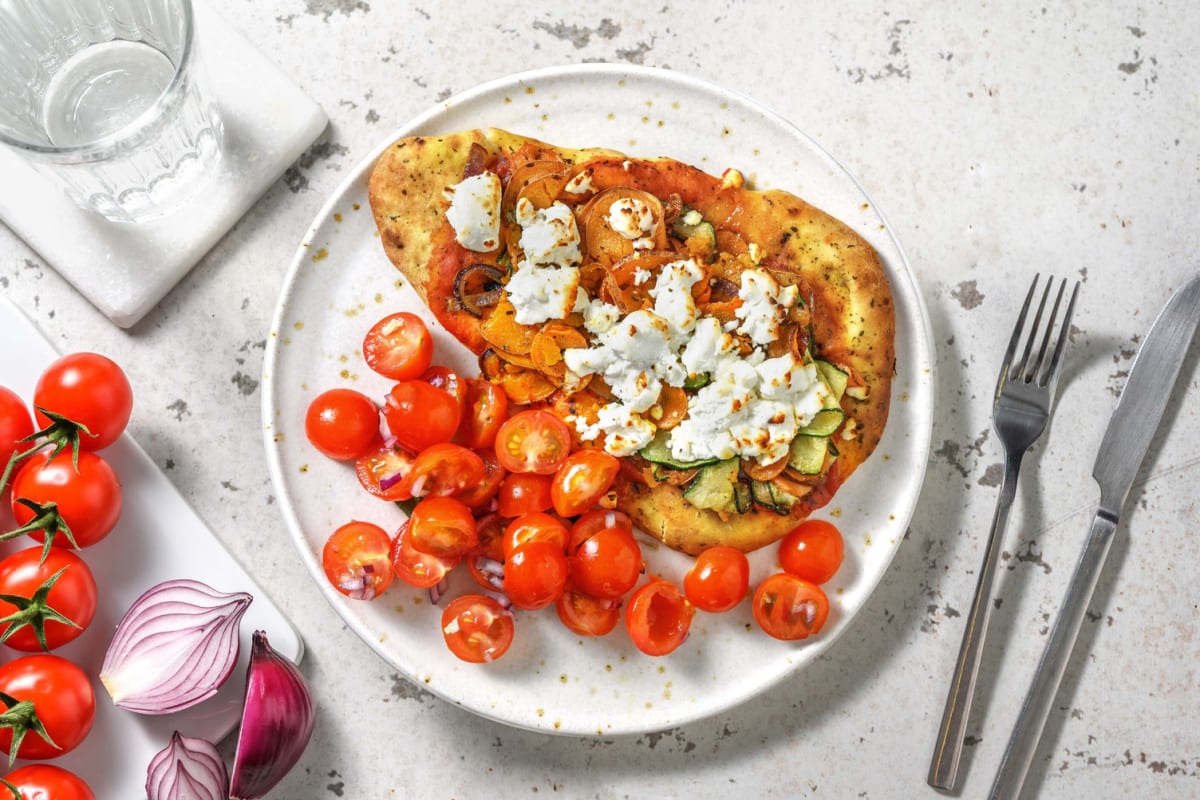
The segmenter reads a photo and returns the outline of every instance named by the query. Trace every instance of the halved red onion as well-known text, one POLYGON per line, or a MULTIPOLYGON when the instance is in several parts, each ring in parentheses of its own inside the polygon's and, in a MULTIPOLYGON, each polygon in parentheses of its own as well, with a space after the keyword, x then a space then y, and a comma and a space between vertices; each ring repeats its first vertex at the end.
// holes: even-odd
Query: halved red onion
POLYGON ((224 763, 215 746, 207 740, 183 736, 176 730, 167 747, 154 756, 148 767, 146 789, 148 800, 227 800, 229 793, 229 779, 224 763))
POLYGON ((263 796, 273 788, 299 760, 311 737, 314 723, 315 709, 307 684, 297 667, 270 647, 264 631, 254 631, 242 719, 232 770, 229 800, 254 800, 263 796))
POLYGON ((240 621, 253 598, 246 592, 222 593, 196 580, 170 580, 152 587, 134 602, 118 625, 103 662, 100 678, 116 706, 142 714, 167 714, 192 706, 214 695, 230 674, 238 658, 240 621))

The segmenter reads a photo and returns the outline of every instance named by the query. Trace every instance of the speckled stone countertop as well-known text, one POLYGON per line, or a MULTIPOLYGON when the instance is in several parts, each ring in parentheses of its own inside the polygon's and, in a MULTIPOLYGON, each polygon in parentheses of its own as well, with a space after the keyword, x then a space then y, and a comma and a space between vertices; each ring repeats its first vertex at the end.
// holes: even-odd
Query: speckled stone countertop
MULTIPOLYGON (((215 7, 319 102, 333 120, 328 131, 158 307, 129 332, 114 327, 7 230, 0 228, 0 285, 62 350, 94 348, 123 360, 138 392, 132 434, 295 623, 308 645, 304 666, 320 705, 316 735, 299 766, 271 796, 282 798, 693 798, 721 797, 934 798, 924 779, 997 493, 1002 455, 990 424, 990 396, 1004 343, 1028 281, 1038 271, 1080 278, 1082 289, 1056 419, 1026 463, 1004 553, 988 644, 964 757, 961 797, 981 797, 988 788, 1099 495, 1089 473, 1105 425, 1139 342, 1169 294, 1200 267, 1199 11, 1193 3, 1010 3, 984 10, 919 1, 810 4, 691 3, 402 3, 383 0, 211 0, 215 7), (638 737, 585 739, 529 733, 477 718, 408 683, 369 650, 317 593, 283 526, 261 440, 260 383, 266 333, 289 259, 315 214, 346 171, 393 129, 435 103, 480 82, 529 68, 586 61, 626 62, 679 70, 750 95, 808 131, 861 181, 895 229, 922 289, 937 349, 937 406, 927 478, 905 541, 885 578, 846 635, 815 664, 766 693, 711 719, 638 737)), ((1197 357, 1193 354, 1131 499, 1023 797, 1200 797, 1199 562, 1195 554, 1200 427, 1197 357)))

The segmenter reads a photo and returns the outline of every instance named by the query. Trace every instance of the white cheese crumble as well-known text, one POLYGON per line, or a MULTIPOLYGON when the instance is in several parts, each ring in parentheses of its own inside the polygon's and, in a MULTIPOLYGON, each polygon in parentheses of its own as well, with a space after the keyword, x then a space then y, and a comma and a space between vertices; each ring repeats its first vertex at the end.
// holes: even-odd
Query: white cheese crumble
POLYGON ((522 228, 519 245, 527 262, 536 265, 551 264, 565 266, 577 266, 581 263, 580 238, 575 218, 571 208, 559 201, 544 209, 538 209, 525 197, 517 201, 515 212, 517 222, 522 228))
POLYGON ((651 236, 655 232, 656 226, 650 205, 638 197, 624 197, 612 203, 607 214, 607 220, 612 229, 626 239, 633 240, 651 236))
POLYGON ((516 312, 514 318, 517 323, 527 325, 542 323, 548 320, 564 318, 574 309, 579 291, 580 273, 576 266, 540 266, 522 261, 504 288, 516 312))
POLYGON ((756 345, 765 345, 777 340, 779 333, 779 325, 787 311, 796 301, 799 292, 796 286, 781 287, 769 273, 760 269, 752 269, 742 272, 739 293, 742 304, 735 312, 736 317, 741 321, 735 332, 748 336, 756 345))
POLYGON ((592 183, 592 169, 588 168, 578 173, 569 180, 563 189, 570 194, 582 195, 591 193, 594 189, 592 183))
POLYGON ((501 181, 495 173, 485 171, 446 188, 445 193, 450 199, 450 205, 446 212, 446 217, 455 232, 456 240, 465 248, 474 252, 489 252, 496 249, 499 244, 501 189, 501 181))
POLYGON ((654 424, 646 420, 630 409, 619 404, 609 404, 599 410, 597 423, 590 425, 582 418, 576 417, 574 422, 581 439, 585 441, 595 440, 602 433, 605 437, 605 450, 615 456, 624 457, 633 455, 652 440, 656 431, 654 424))
POLYGON ((654 302, 654 312, 667 321, 672 333, 677 336, 688 332, 695 326, 698 312, 692 293, 693 286, 704 278, 704 272, 694 260, 689 259, 669 263, 662 266, 654 287, 648 291, 654 302))

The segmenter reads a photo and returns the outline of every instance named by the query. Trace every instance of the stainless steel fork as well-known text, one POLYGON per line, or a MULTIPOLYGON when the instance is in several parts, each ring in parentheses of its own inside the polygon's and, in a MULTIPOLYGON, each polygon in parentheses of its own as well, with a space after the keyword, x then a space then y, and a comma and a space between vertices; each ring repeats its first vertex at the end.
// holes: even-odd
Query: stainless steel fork
POLYGON ((948 696, 927 780, 935 788, 950 790, 954 788, 992 602, 992 588, 1011 505, 1015 497, 1019 468, 1025 452, 1043 433, 1050 416, 1079 286, 1076 281, 1051 352, 1049 347, 1067 284, 1065 279, 1060 283, 1050 314, 1044 325, 1042 321, 1054 282, 1053 278, 1048 279, 1031 325, 1026 329, 1026 319, 1036 292, 1039 277, 1035 275, 1019 315, 1000 370, 993 407, 993 425, 1005 453, 1004 472, 999 498, 948 696), (1014 360, 1023 338, 1025 343, 1019 358, 1014 360), (1040 345, 1035 354, 1034 345, 1040 337, 1040 345))

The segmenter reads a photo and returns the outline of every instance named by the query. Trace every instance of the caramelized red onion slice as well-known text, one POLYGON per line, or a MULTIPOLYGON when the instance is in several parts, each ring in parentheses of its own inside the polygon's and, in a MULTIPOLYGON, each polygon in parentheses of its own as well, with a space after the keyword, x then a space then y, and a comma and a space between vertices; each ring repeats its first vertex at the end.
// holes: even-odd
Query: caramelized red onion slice
POLYGON ((225 766, 215 746, 207 740, 183 736, 176 730, 167 747, 154 756, 148 767, 146 789, 148 800, 227 800, 229 791, 229 779, 225 766))
POLYGON ((462 309, 476 317, 481 317, 483 308, 495 306, 501 298, 503 273, 497 267, 486 264, 474 264, 461 269, 455 277, 454 294, 462 309))
POLYGON ((306 681, 295 665, 272 649, 263 630, 253 634, 251 656, 247 675, 244 708, 232 770, 229 800, 254 800, 263 796, 273 788, 299 760, 311 738, 315 712, 313 702, 306 681))
POLYGON ((238 658, 240 621, 253 598, 245 592, 223 593, 195 580, 172 580, 154 586, 134 602, 118 625, 103 662, 100 678, 116 706, 133 712, 147 714, 166 714, 190 707, 214 695, 230 674, 238 658))

